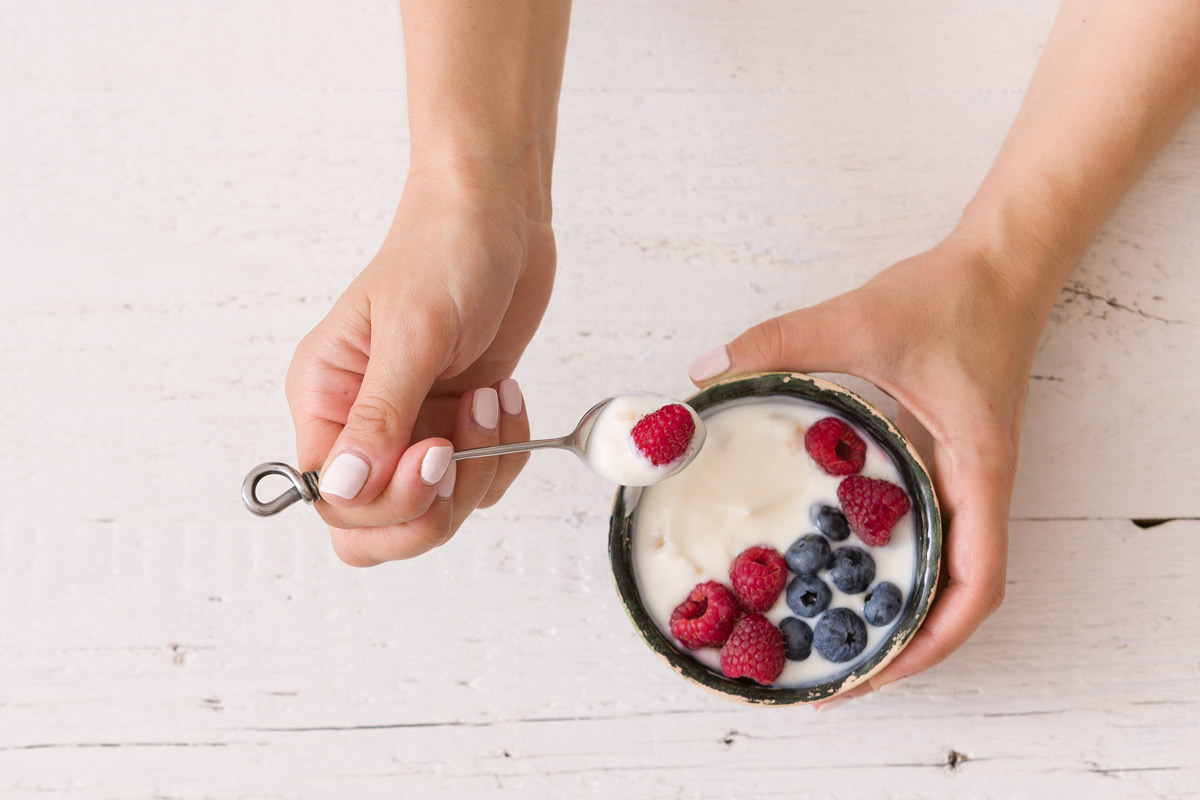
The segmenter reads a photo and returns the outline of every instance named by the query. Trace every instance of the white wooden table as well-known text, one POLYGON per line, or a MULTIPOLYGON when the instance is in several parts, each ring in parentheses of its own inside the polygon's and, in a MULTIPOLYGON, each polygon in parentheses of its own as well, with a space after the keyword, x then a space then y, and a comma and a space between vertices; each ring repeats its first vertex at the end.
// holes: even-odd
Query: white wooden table
MULTIPOLYGON (((292 349, 381 241, 406 170, 402 47, 393 3, 4 0, 0 15, 0 487, 0 798, 139 798, 612 797, 1179 797, 1200 794, 1200 272, 1200 119, 1193 119, 1120 208, 1061 297, 1036 357, 1015 500, 1007 603, 943 666, 829 713, 738 708, 682 683, 640 643, 617 602, 605 551, 609 489, 562 453, 538 455, 499 507, 476 515, 450 544, 424 558, 363 571, 342 566, 310 509, 259 521, 242 510, 237 488, 250 465, 294 453, 281 381, 292 349)), ((1006 132, 1053 16, 1053 3, 578 2, 562 101, 555 207, 562 265, 554 303, 518 374, 541 436, 566 431, 591 400, 632 388, 687 394, 684 364, 758 320, 853 287, 887 264, 927 247, 950 229, 1006 132), (707 290, 656 301, 685 278, 707 290)))

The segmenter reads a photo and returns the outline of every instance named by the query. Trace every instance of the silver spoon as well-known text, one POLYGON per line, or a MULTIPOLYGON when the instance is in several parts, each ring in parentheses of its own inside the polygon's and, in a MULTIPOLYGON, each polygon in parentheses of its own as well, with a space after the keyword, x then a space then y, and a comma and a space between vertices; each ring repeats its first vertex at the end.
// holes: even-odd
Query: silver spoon
MULTIPOLYGON (((319 473, 315 470, 301 473, 289 465, 277 462, 259 464, 247 474, 242 487, 242 501, 250 512, 258 516, 272 516, 300 500, 309 504, 321 499, 318 488, 319 473), (269 475, 280 475, 291 481, 292 486, 274 499, 265 502, 259 499, 256 492, 258 483, 269 475)), ((640 397, 655 398, 660 406, 678 403, 669 397, 644 393, 630 393, 610 397, 598 403, 586 412, 571 433, 562 437, 518 442, 458 451, 452 454, 451 461, 474 458, 489 457, 543 449, 563 449, 574 453, 590 468, 602 475, 621 482, 614 476, 605 472, 589 459, 588 443, 596 421, 607 408, 620 398, 640 397)), ((703 425, 693 411, 696 422, 696 431, 688 451, 659 476, 654 477, 659 480, 677 472, 687 466, 697 455, 704 440, 705 432, 703 425)))

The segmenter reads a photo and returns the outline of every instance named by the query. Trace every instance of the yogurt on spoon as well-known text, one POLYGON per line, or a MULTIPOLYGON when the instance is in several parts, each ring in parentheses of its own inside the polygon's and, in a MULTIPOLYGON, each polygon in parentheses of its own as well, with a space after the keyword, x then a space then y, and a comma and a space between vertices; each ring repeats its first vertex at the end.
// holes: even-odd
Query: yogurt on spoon
POLYGON ((625 486, 646 486, 658 483, 684 469, 700 451, 707 435, 704 423, 694 409, 667 396, 644 392, 615 395, 599 407, 599 413, 587 415, 575 434, 576 452, 588 467, 602 477, 625 486))

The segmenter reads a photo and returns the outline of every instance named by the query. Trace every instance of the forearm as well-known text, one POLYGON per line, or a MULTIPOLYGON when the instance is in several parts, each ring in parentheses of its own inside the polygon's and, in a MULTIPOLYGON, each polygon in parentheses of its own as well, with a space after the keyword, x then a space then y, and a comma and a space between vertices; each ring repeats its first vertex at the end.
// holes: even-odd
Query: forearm
POLYGON ((1044 319, 1060 288, 1110 214, 1157 153, 1200 102, 1200 5, 1192 0, 1148 2, 1068 0, 1062 6, 1019 113, 990 172, 965 213, 960 229, 984 243, 1013 289, 1033 304, 1044 319))
POLYGON ((531 216, 549 219, 549 194, 559 96, 570 9, 570 0, 402 0, 402 15, 405 39, 411 145, 410 174, 435 173, 464 180, 513 180, 531 216))

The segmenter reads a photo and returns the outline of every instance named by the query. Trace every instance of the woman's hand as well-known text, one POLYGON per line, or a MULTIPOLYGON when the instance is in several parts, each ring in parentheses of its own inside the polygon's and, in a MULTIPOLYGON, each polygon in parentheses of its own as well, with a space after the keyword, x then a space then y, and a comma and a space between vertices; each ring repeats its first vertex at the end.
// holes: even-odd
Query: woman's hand
POLYGON ((1005 584, 1008 512, 1014 480, 1020 424, 1034 348, 1060 288, 1105 220, 1148 163, 1200 101, 1200 5, 1166 0, 1145 5, 1064 0, 1020 111, 990 171, 953 234, 933 250, 890 267, 860 288, 816 306, 767 321, 692 364, 692 378, 702 385, 726 374, 770 370, 828 371, 856 374, 883 388, 901 403, 901 427, 909 413, 932 434, 932 466, 945 524, 943 584, 927 619, 907 648, 869 683, 845 695, 849 698, 933 666, 961 646, 1002 601, 1005 584))
POLYGON ((446 541, 473 509, 496 502, 517 475, 528 454, 450 463, 451 451, 527 439, 530 430, 520 391, 509 377, 537 327, 550 297, 555 267, 555 244, 549 221, 526 215, 521 193, 500 178, 464 180, 441 174, 410 175, 393 224, 380 250, 315 329, 300 342, 288 372, 287 394, 296 430, 300 466, 304 471, 319 468, 322 499, 315 507, 329 526, 335 551, 348 565, 363 566, 415 556, 446 541))
POLYGON ((956 235, 934 249, 886 269, 862 287, 818 305, 766 321, 692 365, 692 377, 701 387, 724 375, 763 371, 840 372, 864 377, 889 393, 932 434, 932 468, 945 526, 942 586, 927 619, 907 648, 870 683, 874 689, 937 664, 958 648, 999 605, 1004 597, 1009 506, 1014 480, 1021 415, 1032 357, 1044 319, 1039 310, 1022 301, 983 251, 956 235))

